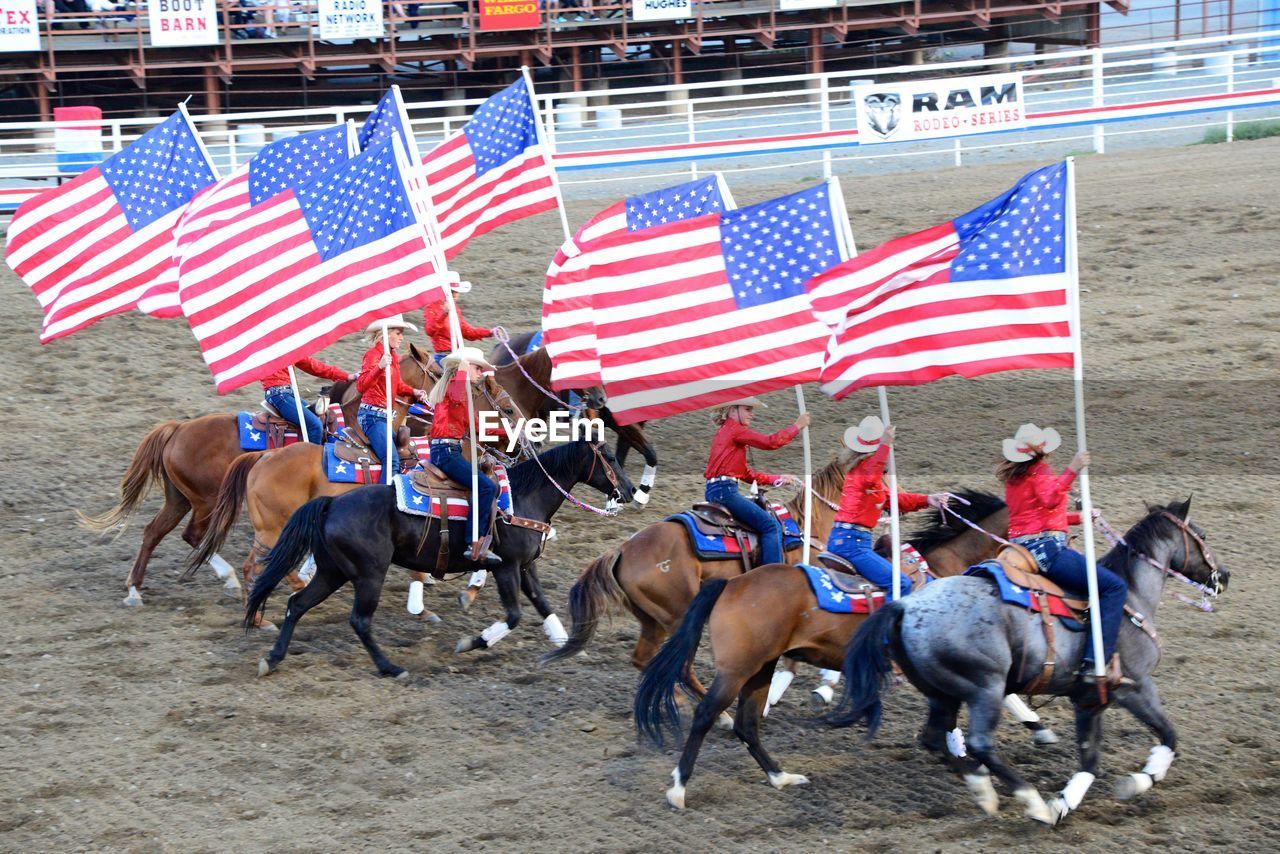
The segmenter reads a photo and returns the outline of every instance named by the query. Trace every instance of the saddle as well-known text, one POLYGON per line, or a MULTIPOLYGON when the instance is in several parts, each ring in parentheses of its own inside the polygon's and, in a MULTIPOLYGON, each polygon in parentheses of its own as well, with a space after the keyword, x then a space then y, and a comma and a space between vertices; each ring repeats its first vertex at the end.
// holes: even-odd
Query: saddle
POLYGON ((692 505, 690 516, 694 525, 701 534, 710 537, 731 537, 736 541, 738 548, 738 555, 743 565, 743 571, 749 571, 759 559, 759 549, 758 536, 754 531, 743 526, 723 505, 706 502, 696 502, 692 505))
MULTIPOLYGON (((852 564, 844 558, 831 552, 823 551, 816 554, 816 560, 829 571, 836 587, 844 592, 854 594, 866 594, 870 591, 877 591, 882 589, 860 575, 852 564)), ((927 565, 923 564, 923 560, 911 561, 904 552, 900 569, 911 585, 910 590, 915 591, 923 587, 928 581, 926 574, 927 565)), ((872 601, 868 595, 868 603, 872 601)), ((886 554, 886 559, 892 559, 886 554)))
POLYGON ((284 418, 264 399, 261 403, 263 410, 253 413, 251 423, 252 429, 268 436, 268 448, 281 448, 285 446, 285 432, 299 434, 299 428, 297 424, 284 418))
MULTIPOLYGON (((369 440, 357 425, 348 425, 333 443, 334 453, 339 460, 350 463, 364 469, 367 482, 371 482, 369 467, 381 464, 380 457, 373 452, 369 440)), ((417 451, 410 439, 410 429, 402 425, 395 433, 395 442, 401 469, 407 464, 417 460, 417 451)))

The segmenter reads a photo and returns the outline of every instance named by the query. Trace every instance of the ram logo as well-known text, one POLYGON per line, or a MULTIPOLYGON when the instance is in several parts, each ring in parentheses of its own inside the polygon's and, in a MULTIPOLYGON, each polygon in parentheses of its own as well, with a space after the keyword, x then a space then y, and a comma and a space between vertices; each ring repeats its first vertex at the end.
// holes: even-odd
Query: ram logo
POLYGON ((871 129, 882 139, 887 139, 895 133, 900 125, 902 100, 901 95, 897 93, 875 92, 864 97, 865 112, 871 129))

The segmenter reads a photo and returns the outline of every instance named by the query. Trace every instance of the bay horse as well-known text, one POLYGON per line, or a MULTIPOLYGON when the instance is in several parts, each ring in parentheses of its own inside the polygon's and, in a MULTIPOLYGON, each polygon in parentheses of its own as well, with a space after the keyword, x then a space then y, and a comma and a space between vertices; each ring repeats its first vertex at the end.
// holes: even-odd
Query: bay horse
MULTIPOLYGON (((129 595, 123 600, 125 605, 140 606, 147 567, 155 547, 190 513, 190 518, 181 538, 194 548, 204 539, 221 483, 232 464, 241 454, 237 413, 213 413, 185 421, 170 420, 157 425, 142 439, 122 479, 117 506, 95 517, 79 513, 81 526, 98 533, 122 532, 130 516, 138 509, 155 483, 163 486, 164 505, 144 528, 142 542, 126 582, 129 595)), ((412 345, 401 359, 402 379, 417 389, 427 385, 426 363, 431 361, 412 345)), ((240 588, 233 567, 213 550, 206 558, 225 583, 227 595, 239 596, 240 588)))
MULTIPOLYGON (((259 676, 275 671, 285 656, 298 619, 349 581, 356 592, 350 623, 383 676, 403 677, 407 671, 389 661, 372 637, 371 623, 390 564, 428 573, 436 566, 440 535, 439 526, 422 517, 398 511, 392 486, 365 486, 338 497, 323 496, 306 503, 289 519, 252 590, 245 610, 245 627, 252 625, 278 583, 310 553, 315 557, 316 572, 306 587, 289 598, 279 636, 269 655, 259 662, 259 676)), ((580 440, 561 445, 508 469, 513 507, 522 518, 548 524, 576 484, 583 483, 622 502, 630 501, 635 489, 606 443, 580 440)), ((455 651, 491 648, 520 622, 519 593, 522 589, 542 617, 547 635, 560 626, 542 591, 535 566, 545 543, 544 531, 496 522, 501 531, 491 548, 503 561, 492 568, 507 616, 474 637, 460 640, 455 651)), ((454 543, 469 542, 462 522, 450 523, 450 540, 454 543)))
POLYGON ((1013 770, 996 751, 994 735, 1002 695, 1025 688, 1039 677, 1049 652, 1040 615, 1001 600, 988 580, 970 577, 949 578, 882 609, 864 623, 848 647, 843 667, 847 687, 828 723, 844 727, 866 719, 870 738, 881 718, 881 695, 890 675, 890 660, 897 662, 910 682, 927 696, 929 711, 921 742, 958 765, 979 806, 990 816, 998 811, 998 799, 990 774, 998 776, 1024 806, 1027 817, 1052 826, 1078 807, 1097 774, 1101 747, 1101 714, 1112 699, 1153 731, 1158 740, 1141 772, 1118 778, 1115 797, 1127 800, 1165 778, 1177 749, 1177 732, 1164 712, 1153 676, 1162 651, 1154 631, 1154 617, 1167 576, 1182 575, 1214 597, 1226 589, 1230 573, 1212 554, 1202 530, 1189 521, 1190 500, 1153 507, 1099 563, 1124 577, 1129 589, 1128 604, 1140 616, 1123 620, 1117 644, 1124 674, 1135 684, 1115 688, 1109 697, 1077 682, 1075 674, 1091 639, 1088 632, 1064 631, 1059 620, 1051 654, 1057 664, 1042 694, 1068 697, 1074 703, 1080 768, 1053 802, 1046 803, 1035 787, 1013 770), (945 736, 954 729, 961 704, 968 706, 967 756, 951 756, 945 736), (1146 622, 1150 635, 1134 621, 1146 622))

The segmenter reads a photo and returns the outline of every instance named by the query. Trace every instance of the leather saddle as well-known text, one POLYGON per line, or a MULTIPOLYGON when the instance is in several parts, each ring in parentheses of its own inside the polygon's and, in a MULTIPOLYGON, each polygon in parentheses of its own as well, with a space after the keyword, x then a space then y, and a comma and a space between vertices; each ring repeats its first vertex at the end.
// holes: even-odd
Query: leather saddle
MULTIPOLYGON (((694 525, 701 534, 708 537, 728 537, 734 539, 738 546, 738 555, 743 565, 744 571, 748 571, 759 562, 759 544, 757 534, 739 523, 724 505, 706 502, 695 502, 692 506, 690 513, 694 525)), ((732 557, 732 553, 725 556, 732 557)))
MULTIPOLYGON (((350 463, 365 470, 365 482, 371 482, 370 467, 381 464, 380 457, 372 451, 369 441, 357 425, 348 425, 333 443, 335 456, 340 460, 350 463)), ((395 441, 401 469, 408 463, 415 461, 417 457, 416 451, 410 439, 409 427, 401 426, 396 432, 395 441)))
MULTIPOLYGON (((419 460, 419 467, 410 472, 410 482, 416 491, 430 495, 438 509, 438 515, 429 518, 419 543, 419 551, 424 547, 433 521, 439 522, 439 540, 436 565, 432 572, 433 577, 443 578, 452 563, 447 503, 449 498, 471 501, 472 493, 469 485, 464 485, 451 478, 440 468, 426 460, 419 460)), ((487 476, 493 473, 493 462, 488 458, 484 458, 479 467, 487 476)), ((490 510, 490 519, 498 519, 497 492, 490 510)), ((494 541, 498 541, 498 528, 495 524, 491 529, 494 541)))
POLYGON ((1041 593, 1060 598, 1069 608, 1079 613, 1087 610, 1088 602, 1069 594, 1061 587, 1040 574, 1039 566, 1033 555, 1023 546, 1016 544, 1010 544, 1001 548, 996 556, 1010 582, 1034 594, 1041 593))
POLYGON ((298 433, 300 439, 300 430, 297 424, 282 417, 279 412, 265 400, 261 401, 262 410, 253 413, 251 420, 252 429, 268 436, 268 448, 284 448, 284 436, 286 432, 298 433))
MULTIPOLYGON (((833 583, 838 589, 851 594, 867 594, 870 602, 869 591, 877 591, 882 589, 859 574, 854 566, 848 560, 834 553, 823 551, 816 554, 816 561, 829 572, 833 583)), ((918 565, 910 565, 904 561, 901 568, 906 580, 911 586, 911 592, 920 589, 928 582, 918 565)), ((888 555, 882 555, 887 559, 892 560, 888 555)))

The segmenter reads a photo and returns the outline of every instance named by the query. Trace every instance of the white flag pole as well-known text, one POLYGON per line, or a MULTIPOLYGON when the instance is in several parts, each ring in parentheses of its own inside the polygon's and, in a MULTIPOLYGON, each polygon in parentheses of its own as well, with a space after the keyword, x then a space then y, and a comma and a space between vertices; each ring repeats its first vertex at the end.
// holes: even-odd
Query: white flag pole
MULTIPOLYGON (((895 453, 892 446, 890 447, 886 470, 888 474, 888 482, 890 505, 890 525, 892 548, 892 593, 895 600, 900 598, 902 585, 901 562, 901 539, 895 453)), ((879 386, 878 390, 881 418, 886 427, 891 423, 885 386, 879 386)))
MULTIPOLYGON (((801 431, 804 465, 804 523, 802 547, 802 563, 810 564, 810 539, 812 528, 813 497, 812 492, 812 466, 810 436, 809 427, 805 426, 801 431)), ((802 386, 795 386, 799 415, 805 415, 807 410, 802 386)))
MULTIPOLYGON (((1076 214, 1076 203, 1074 157, 1067 157, 1066 162, 1067 198, 1066 202, 1067 228, 1066 236, 1073 353, 1073 376, 1077 445, 1080 452, 1087 451, 1083 382, 1083 361, 1076 214)), ((1079 472, 1084 550, 1086 560, 1090 614, 1100 614, 1100 609, 1092 515, 1092 507, 1088 467, 1079 472)), ((1107 663, 1104 659, 1101 620, 1093 618, 1090 622, 1094 659, 1094 672, 1099 679, 1105 676, 1107 663)))
POLYGON ((526 85, 533 109, 535 128, 540 147, 548 163, 552 185, 558 205, 558 210, 564 234, 565 240, 570 240, 573 234, 568 223, 566 210, 554 163, 554 151, 547 140, 543 123, 543 116, 536 96, 530 71, 528 66, 521 66, 521 73, 526 85))
POLYGON ((395 453, 394 420, 394 402, 391 377, 391 362, 393 358, 389 342, 389 332, 385 319, 382 323, 382 337, 384 348, 384 355, 388 360, 384 373, 386 400, 386 411, 387 433, 385 449, 384 468, 385 481, 390 485, 392 477, 398 472, 398 459, 395 453))
POLYGON ((288 369, 293 398, 298 416, 298 425, 303 443, 310 442, 303 412, 302 401, 297 382, 294 368, 291 364, 288 369))

